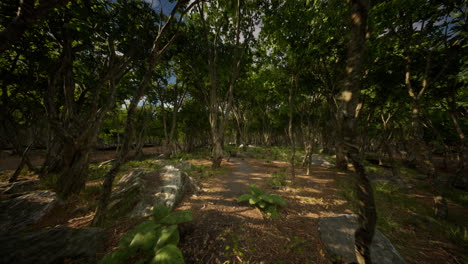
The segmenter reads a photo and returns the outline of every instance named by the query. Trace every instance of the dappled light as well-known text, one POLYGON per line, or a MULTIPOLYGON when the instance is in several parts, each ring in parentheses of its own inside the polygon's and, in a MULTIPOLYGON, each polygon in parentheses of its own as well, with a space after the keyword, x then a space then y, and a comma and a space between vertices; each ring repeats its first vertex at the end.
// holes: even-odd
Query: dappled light
POLYGON ((436 263, 459 264, 468 261, 468 146, 465 135, 468 130, 468 89, 467 1, 448 1, 292 0, 236 1, 202 0, 13 0, 0 3, 0 245, 0 263, 24 264, 310 264, 405 264, 436 263))

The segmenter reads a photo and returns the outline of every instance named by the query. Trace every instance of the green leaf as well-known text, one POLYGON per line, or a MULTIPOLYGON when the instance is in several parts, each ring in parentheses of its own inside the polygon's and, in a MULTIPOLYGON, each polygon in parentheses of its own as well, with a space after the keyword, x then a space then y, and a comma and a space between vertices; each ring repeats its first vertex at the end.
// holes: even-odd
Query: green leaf
POLYGON ((168 215, 169 215, 170 211, 171 211, 170 208, 167 207, 163 205, 158 205, 153 208, 153 215, 155 219, 155 221, 159 221, 168 215))
POLYGON ((120 249, 117 250, 112 252, 105 255, 99 262, 99 264, 117 264, 124 263, 130 256, 130 254, 128 250, 120 249))
POLYGON ((244 194, 240 196, 237 201, 240 202, 246 201, 252 198, 253 196, 250 194, 244 194))
MULTIPOLYGON (((141 233, 154 232, 161 226, 153 221, 147 221, 142 223, 135 228, 130 232, 123 236, 119 242, 119 247, 122 248, 129 248, 135 236, 139 233, 141 233)), ((132 247, 132 249, 136 249, 134 248, 132 247)))
POLYGON ((263 192, 261 189, 254 185, 249 185, 249 187, 251 190, 252 194, 256 196, 260 196, 260 195, 264 194, 264 190, 263 192))
POLYGON ((260 200, 260 199, 254 196, 253 196, 249 199, 249 203, 252 205, 253 205, 257 204, 260 200))
POLYGON ((179 235, 178 226, 176 225, 172 225, 167 227, 162 228, 160 233, 159 238, 157 241, 155 248, 154 247, 155 252, 166 245, 170 244, 177 245, 179 241, 180 236, 179 235))
POLYGON ((161 218, 160 223, 172 225, 179 224, 186 222, 192 221, 193 219, 193 217, 190 211, 189 210, 185 210, 183 211, 173 212, 162 219, 161 218))
POLYGON ((136 249, 136 250, 140 249, 145 251, 149 250, 153 247, 157 240, 156 231, 154 230, 149 230, 149 231, 137 233, 131 242, 129 246, 130 249, 136 249))
POLYGON ((277 209, 275 206, 268 206, 265 210, 269 216, 273 219, 277 219, 279 216, 277 209))
POLYGON ((150 264, 182 264, 185 262, 184 261, 182 253, 175 245, 169 244, 158 250, 157 251, 155 256, 150 262, 150 264))
POLYGON ((258 206, 262 209, 266 209, 264 208, 268 205, 267 204, 265 201, 261 200, 258 202, 258 206))
POLYGON ((274 204, 276 204, 282 206, 286 205, 287 204, 286 201, 283 200, 279 195, 273 194, 272 197, 273 195, 274 204))

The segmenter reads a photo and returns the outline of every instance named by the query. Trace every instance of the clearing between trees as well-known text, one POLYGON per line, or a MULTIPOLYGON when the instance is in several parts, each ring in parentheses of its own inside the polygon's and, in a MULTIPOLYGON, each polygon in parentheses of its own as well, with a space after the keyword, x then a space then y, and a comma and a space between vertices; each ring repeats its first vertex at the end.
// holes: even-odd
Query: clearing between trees
MULTIPOLYGON (((209 159, 200 158, 207 154, 192 154, 169 160, 148 159, 130 162, 118 178, 138 169, 153 171, 162 167, 153 164, 176 164, 185 159, 191 164, 184 169, 198 182, 199 189, 188 192, 177 206, 176 211, 190 210, 194 220, 180 225, 180 240, 179 247, 187 263, 329 263, 333 261, 341 264, 339 256, 333 257, 322 242, 318 228, 320 219, 355 213, 353 186, 351 175, 333 168, 333 162, 327 162, 328 156, 314 154, 314 163, 308 176, 305 168, 297 167, 294 180, 290 178, 288 161, 276 160, 278 149, 252 146, 223 162, 221 169, 211 169, 209 159), (249 185, 254 185, 268 193, 278 194, 287 204, 278 208, 279 216, 275 218, 246 202, 238 202, 238 198, 249 191, 249 185)), ((417 171, 404 175, 402 184, 393 182, 389 169, 369 163, 370 170, 379 170, 381 177, 373 179, 377 204, 378 220, 377 226, 390 240, 407 263, 462 263, 466 255, 466 240, 457 233, 456 226, 466 227, 468 209, 458 202, 449 200, 450 219, 444 222, 431 217, 431 195, 417 171)), ((89 180, 85 191, 65 201, 67 206, 58 209, 28 231, 41 230, 55 226, 83 229, 90 225, 93 217, 102 178, 89 180)), ((68 263, 81 263, 98 261, 105 254, 115 250, 120 238, 146 219, 141 217, 131 218, 120 216, 107 222, 105 245, 95 258, 70 258, 68 263)), ((20 175, 21 182, 33 179, 38 175, 20 175)), ((161 179, 151 183, 161 186, 161 179)), ((129 259, 126 263, 133 263, 137 260, 129 259)), ((37 185, 35 190, 45 188, 37 185)))

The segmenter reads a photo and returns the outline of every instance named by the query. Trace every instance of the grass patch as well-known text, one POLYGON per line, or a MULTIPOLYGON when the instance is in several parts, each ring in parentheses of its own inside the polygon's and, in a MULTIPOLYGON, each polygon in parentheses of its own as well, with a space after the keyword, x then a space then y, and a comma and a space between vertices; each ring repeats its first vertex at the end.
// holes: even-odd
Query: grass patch
POLYGON ((133 160, 129 161, 122 165, 121 169, 120 170, 119 176, 126 174, 132 170, 138 168, 143 169, 149 171, 162 169, 162 165, 158 163, 153 159, 147 159, 145 160, 140 160, 142 161, 137 160, 133 160))
POLYGON ((385 169, 377 165, 369 164, 371 165, 367 165, 365 168, 368 173, 381 174, 385 172, 385 169))
POLYGON ((110 164, 106 165, 100 166, 97 164, 91 164, 89 165, 88 174, 88 180, 92 181, 95 180, 101 180, 105 178, 105 176, 112 166, 110 164))
POLYGON ((201 150, 203 151, 191 152, 179 152, 172 155, 171 154, 170 160, 175 161, 181 161, 193 159, 209 159, 211 155, 210 151, 208 150, 201 150))
MULTIPOLYGON (((245 148, 244 154, 245 153, 252 158, 266 160, 269 162, 276 160, 277 161, 284 161, 289 162, 291 157, 292 152, 291 147, 287 146, 276 146, 268 147, 253 146, 245 148)), ((295 165, 301 164, 302 158, 305 154, 304 150, 301 148, 296 148, 295 156, 296 155, 295 161, 295 165)))
POLYGON ((442 195, 446 198, 450 200, 455 203, 456 203, 465 207, 468 207, 468 192, 463 190, 456 189, 451 187, 446 187, 442 189, 442 195))
POLYGON ((281 168, 281 169, 272 173, 270 178, 268 180, 269 184, 273 186, 282 187, 283 187, 287 185, 288 174, 289 175, 287 172, 287 168, 281 168))
MULTIPOLYGON (((449 218, 445 220, 438 220, 434 218, 433 211, 431 207, 422 203, 419 203, 417 199, 410 196, 410 191, 403 190, 391 183, 375 184, 373 186, 378 219, 377 220, 377 228, 389 237, 394 243, 399 244, 403 249, 408 241, 414 234, 408 233, 404 230, 417 228, 422 232, 434 234, 436 238, 445 238, 445 241, 451 241, 465 258, 468 257, 467 253, 460 249, 468 247, 468 216, 464 216, 449 214, 449 218)), ((356 213, 357 207, 355 185, 354 179, 351 174, 347 177, 341 178, 337 180, 337 185, 341 196, 349 202, 351 209, 356 213)), ((452 190, 450 199, 458 200, 462 203, 466 202, 466 193, 452 190)))
POLYGON ((422 174, 424 174, 423 173, 415 169, 405 167, 401 167, 400 170, 401 174, 408 177, 413 178, 418 176, 422 174))

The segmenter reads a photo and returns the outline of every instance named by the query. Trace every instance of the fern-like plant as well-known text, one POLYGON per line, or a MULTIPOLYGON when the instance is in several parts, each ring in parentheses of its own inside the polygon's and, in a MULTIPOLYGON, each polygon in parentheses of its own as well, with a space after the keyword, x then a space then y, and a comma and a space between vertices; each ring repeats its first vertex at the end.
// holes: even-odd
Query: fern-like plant
POLYGON ((144 222, 122 237, 116 250, 104 256, 98 264, 120 264, 132 257, 139 257, 139 263, 160 264, 184 264, 183 254, 177 246, 179 242, 179 237, 178 224, 193 220, 190 211, 170 212, 170 209, 162 205, 154 207, 152 219, 144 222))
POLYGON ((243 202, 248 201, 250 205, 253 205, 259 208, 265 212, 272 218, 277 218, 279 215, 277 209, 277 205, 282 206, 286 205, 286 203, 279 195, 266 193, 255 185, 249 185, 250 190, 250 194, 244 194, 238 198, 238 202, 243 202))

